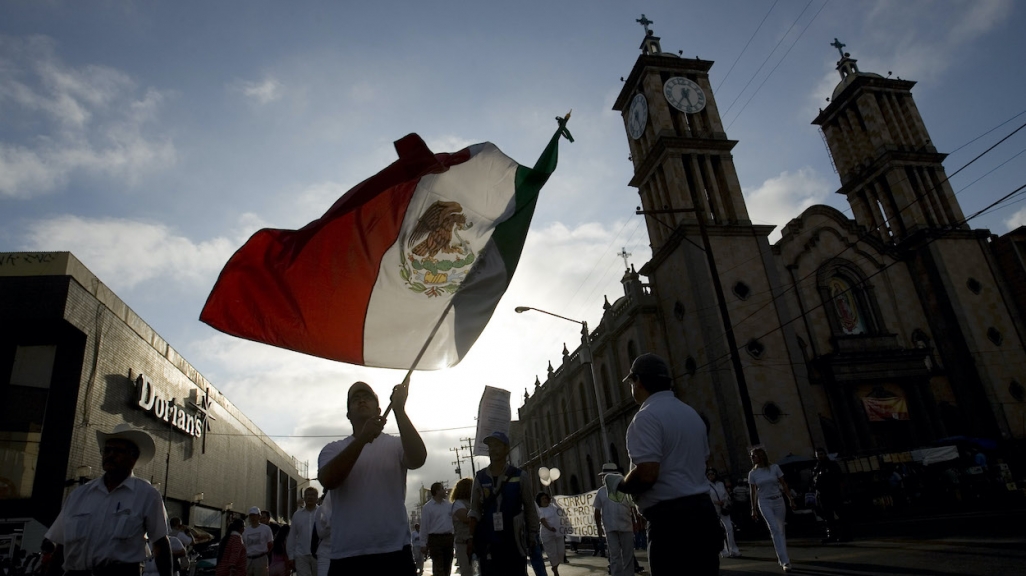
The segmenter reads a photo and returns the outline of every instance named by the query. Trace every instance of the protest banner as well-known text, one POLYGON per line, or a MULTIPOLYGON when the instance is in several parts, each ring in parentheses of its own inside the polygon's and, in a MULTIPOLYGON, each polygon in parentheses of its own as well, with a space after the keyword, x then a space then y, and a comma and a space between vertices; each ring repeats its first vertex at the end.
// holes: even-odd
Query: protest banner
POLYGON ((478 454, 487 455, 489 450, 483 440, 494 432, 498 431, 509 436, 511 418, 510 391, 489 386, 485 386, 479 405, 474 453, 478 454))
POLYGON ((560 524, 559 532, 568 537, 598 537, 597 527, 594 518, 594 509, 593 505, 597 489, 583 494, 573 495, 557 495, 553 497, 553 504, 559 508, 560 524))

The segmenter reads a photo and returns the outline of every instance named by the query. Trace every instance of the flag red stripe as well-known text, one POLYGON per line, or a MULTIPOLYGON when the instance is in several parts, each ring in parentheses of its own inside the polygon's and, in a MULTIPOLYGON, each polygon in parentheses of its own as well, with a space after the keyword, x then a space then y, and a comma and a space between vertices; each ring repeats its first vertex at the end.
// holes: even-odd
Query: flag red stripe
POLYGON ((256 233, 227 263, 205 304, 200 319, 217 329, 236 336, 339 361, 363 364, 363 331, 367 307, 383 255, 396 241, 410 201, 422 175, 444 171, 471 158, 467 150, 452 154, 432 154, 418 136, 412 134, 396 142, 399 160, 349 191, 332 206, 323 217, 298 230, 265 229, 256 233))

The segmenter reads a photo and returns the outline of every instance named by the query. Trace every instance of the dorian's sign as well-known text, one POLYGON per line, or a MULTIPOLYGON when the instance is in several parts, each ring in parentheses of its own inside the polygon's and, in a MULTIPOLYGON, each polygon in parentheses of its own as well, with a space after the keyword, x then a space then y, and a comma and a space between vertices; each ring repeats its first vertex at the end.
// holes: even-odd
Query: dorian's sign
POLYGON ((177 404, 174 398, 163 398, 147 376, 141 373, 135 379, 136 391, 136 407, 145 411, 152 417, 163 422, 177 430, 185 434, 198 438, 202 437, 206 424, 203 410, 195 414, 187 412, 185 406, 177 404))

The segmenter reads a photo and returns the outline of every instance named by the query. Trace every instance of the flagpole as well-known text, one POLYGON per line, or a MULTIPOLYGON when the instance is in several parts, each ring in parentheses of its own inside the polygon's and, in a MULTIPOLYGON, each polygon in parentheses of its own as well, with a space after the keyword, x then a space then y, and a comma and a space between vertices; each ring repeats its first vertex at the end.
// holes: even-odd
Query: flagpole
MULTIPOLYGON (((444 320, 453 306, 455 295, 449 301, 425 342, 413 362, 402 382, 401 386, 408 387, 411 375, 416 368, 441 325, 444 320)), ((392 401, 381 416, 386 418, 392 409, 392 401)))

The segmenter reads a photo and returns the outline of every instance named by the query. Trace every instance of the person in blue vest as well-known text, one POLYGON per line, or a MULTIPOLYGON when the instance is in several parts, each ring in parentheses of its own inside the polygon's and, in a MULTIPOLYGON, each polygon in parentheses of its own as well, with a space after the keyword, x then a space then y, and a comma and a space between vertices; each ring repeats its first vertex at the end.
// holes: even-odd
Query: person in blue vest
POLYGON ((484 440, 488 448, 490 464, 476 473, 471 497, 470 526, 472 537, 468 542, 469 553, 475 553, 479 560, 481 576, 527 576, 527 558, 531 545, 537 541, 539 521, 534 501, 530 475, 506 462, 509 452, 509 439, 506 433, 495 431, 484 440))

